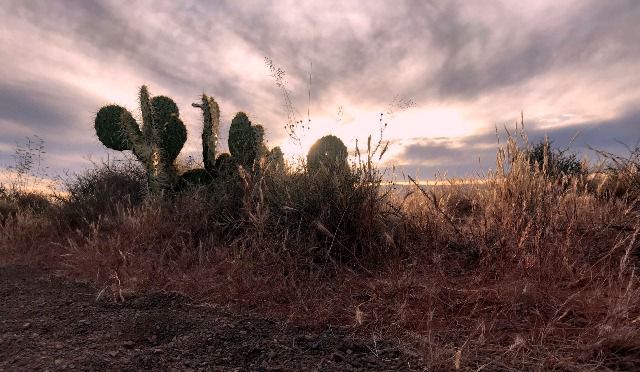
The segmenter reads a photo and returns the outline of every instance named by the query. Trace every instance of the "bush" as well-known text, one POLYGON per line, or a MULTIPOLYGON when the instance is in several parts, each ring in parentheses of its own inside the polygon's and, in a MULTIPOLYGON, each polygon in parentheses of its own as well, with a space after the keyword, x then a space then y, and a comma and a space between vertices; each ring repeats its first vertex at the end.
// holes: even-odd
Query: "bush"
POLYGON ((66 186, 68 193, 63 199, 58 211, 61 215, 58 221, 73 229, 85 228, 92 224, 116 215, 120 208, 127 208, 138 204, 142 201, 145 194, 146 176, 144 169, 132 160, 128 159, 120 162, 103 163, 76 176, 67 182, 66 186))
POLYGON ((553 148, 553 142, 546 139, 544 139, 533 145, 529 151, 529 159, 532 169, 537 169, 547 176, 553 178, 565 176, 577 176, 585 173, 583 165, 577 158, 574 153, 569 153, 568 149, 553 148))
POLYGON ((330 162, 324 165, 307 165, 295 170, 289 169, 287 173, 271 172, 265 177, 263 186, 256 192, 253 200, 254 204, 259 204, 262 195, 263 203, 269 211, 269 217, 271 233, 276 236, 283 235, 290 241, 291 249, 299 251, 301 257, 309 257, 315 261, 334 260, 351 264, 373 264, 383 257, 388 257, 389 250, 395 247, 396 230, 400 220, 397 211, 390 207, 391 203, 387 192, 383 192, 381 185, 383 181, 382 174, 371 163, 376 151, 380 151, 382 147, 369 148, 366 161, 360 159, 349 167, 346 160, 346 148, 339 158, 332 157, 330 162), (313 167, 313 171, 305 170, 313 167))
POLYGON ((640 196, 640 143, 633 148, 627 147, 628 155, 617 155, 609 152, 601 151, 596 151, 605 158, 604 170, 600 184, 600 190, 605 196, 626 197, 636 201, 640 196))
POLYGON ((4 185, 0 185, 0 223, 4 223, 7 219, 15 216, 18 211, 24 211, 29 213, 41 215, 51 210, 53 207, 49 198, 45 195, 38 192, 21 190, 17 188, 8 188, 4 185))

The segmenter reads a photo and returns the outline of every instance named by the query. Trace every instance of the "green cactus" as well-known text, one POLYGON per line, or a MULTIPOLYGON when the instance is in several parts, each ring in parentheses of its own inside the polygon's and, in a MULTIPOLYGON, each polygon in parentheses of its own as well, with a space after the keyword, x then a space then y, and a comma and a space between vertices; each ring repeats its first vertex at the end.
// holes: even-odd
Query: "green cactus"
POLYGON ((337 137, 332 135, 328 135, 321 138, 313 144, 308 153, 307 158, 307 165, 308 169, 312 174, 322 169, 326 169, 333 172, 349 170, 347 160, 348 152, 346 147, 342 141, 337 137))
POLYGON ((237 162, 247 170, 253 171, 257 160, 266 155, 266 147, 264 144, 264 128, 259 125, 253 126, 245 113, 239 111, 232 121, 229 131, 229 135, 228 144, 231 155, 237 162))
POLYGON ((251 172, 257 172, 262 163, 258 161, 266 157, 267 164, 275 169, 284 170, 284 158, 281 150, 277 147, 269 151, 264 143, 264 128, 259 125, 252 125, 246 114, 239 112, 232 121, 229 132, 229 143, 230 154, 221 154, 216 158, 220 124, 220 109, 214 98, 203 94, 200 102, 191 105, 202 110, 203 120, 202 140, 204 169, 192 169, 178 177, 174 163, 187 138, 186 128, 179 117, 179 110, 174 101, 164 96, 151 97, 146 86, 141 86, 139 96, 142 124, 138 124, 129 111, 119 105, 109 105, 100 109, 95 118, 95 130, 100 141, 108 148, 120 151, 129 150, 146 166, 150 189, 155 193, 167 189, 176 190, 189 185, 210 183, 215 177, 227 177, 236 173, 238 165, 251 172))
POLYGON ((225 178, 229 177, 235 173, 237 169, 237 165, 233 158, 230 154, 226 153, 221 153, 218 157, 216 161, 216 176, 221 178, 225 178))
POLYGON ((271 171, 279 173, 285 171, 285 166, 284 155, 280 147, 275 147, 269 151, 266 157, 267 161, 267 166, 271 171))
POLYGON ((216 166, 216 150, 220 125, 220 113, 219 106, 213 98, 203 94, 201 99, 201 103, 193 103, 192 106, 200 108, 203 113, 203 130, 202 134, 203 160, 205 168, 209 173, 213 174, 216 166))
POLYGON ((142 115, 142 129, 138 124, 129 111, 118 105, 109 105, 100 109, 95 118, 95 130, 100 141, 107 147, 118 151, 131 150, 140 161, 144 164, 147 171, 150 189, 155 193, 171 188, 176 184, 177 178, 174 162, 185 142, 187 135, 186 128, 179 118, 179 111, 176 104, 170 98, 162 96, 150 98, 146 85, 142 86, 139 93, 140 106, 142 115))

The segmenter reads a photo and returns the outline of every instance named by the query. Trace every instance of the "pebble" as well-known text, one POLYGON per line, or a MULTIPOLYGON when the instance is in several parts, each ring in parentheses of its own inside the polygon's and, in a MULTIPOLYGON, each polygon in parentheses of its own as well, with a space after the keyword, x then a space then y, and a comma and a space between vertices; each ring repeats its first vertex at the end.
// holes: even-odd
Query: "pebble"
POLYGON ((310 342, 310 341, 314 341, 316 338, 316 336, 312 334, 305 334, 303 337, 304 340, 310 342))
POLYGON ((23 329, 27 329, 27 328, 31 327, 31 323, 27 322, 25 323, 24 323, 22 327, 23 329))

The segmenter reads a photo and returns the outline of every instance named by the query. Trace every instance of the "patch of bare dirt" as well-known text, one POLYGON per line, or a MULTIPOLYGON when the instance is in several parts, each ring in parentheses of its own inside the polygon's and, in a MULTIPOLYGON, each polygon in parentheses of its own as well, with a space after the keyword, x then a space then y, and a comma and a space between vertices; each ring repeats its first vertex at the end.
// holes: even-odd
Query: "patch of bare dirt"
POLYGON ((316 331, 250 315, 235 314, 222 309, 196 303, 179 294, 160 293, 129 299, 122 303, 105 300, 96 301, 97 290, 91 286, 66 280, 54 271, 13 266, 0 269, 0 371, 37 370, 169 370, 262 371, 317 370, 328 371, 379 370, 400 371, 423 370, 421 360, 418 356, 391 343, 352 339, 342 331, 328 329, 316 331))

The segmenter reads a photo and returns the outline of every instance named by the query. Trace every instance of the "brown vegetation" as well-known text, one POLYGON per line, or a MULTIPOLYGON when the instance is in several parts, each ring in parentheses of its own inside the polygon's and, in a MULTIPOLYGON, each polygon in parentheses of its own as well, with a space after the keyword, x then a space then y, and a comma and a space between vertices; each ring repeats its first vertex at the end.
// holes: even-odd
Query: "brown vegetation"
MULTIPOLYGON (((173 290, 239 311, 253 311, 316 327, 335 326, 362 338, 395 340, 421 353, 431 369, 492 370, 553 369, 566 370, 640 369, 640 283, 637 276, 640 213, 633 184, 612 194, 586 176, 548 176, 543 167, 532 167, 527 151, 513 138, 498 152, 496 169, 481 182, 435 186, 386 186, 374 165, 379 147, 372 149, 346 173, 310 175, 305 171, 269 172, 253 176, 241 173, 241 179, 188 190, 169 197, 142 197, 143 181, 135 167, 96 169, 70 187, 70 195, 43 209, 17 209, 0 224, 0 258, 4 263, 56 261, 78 277, 92 282, 116 301, 126 301, 129 294, 157 290, 173 290)), ((625 178, 634 170, 626 167, 625 178)))

